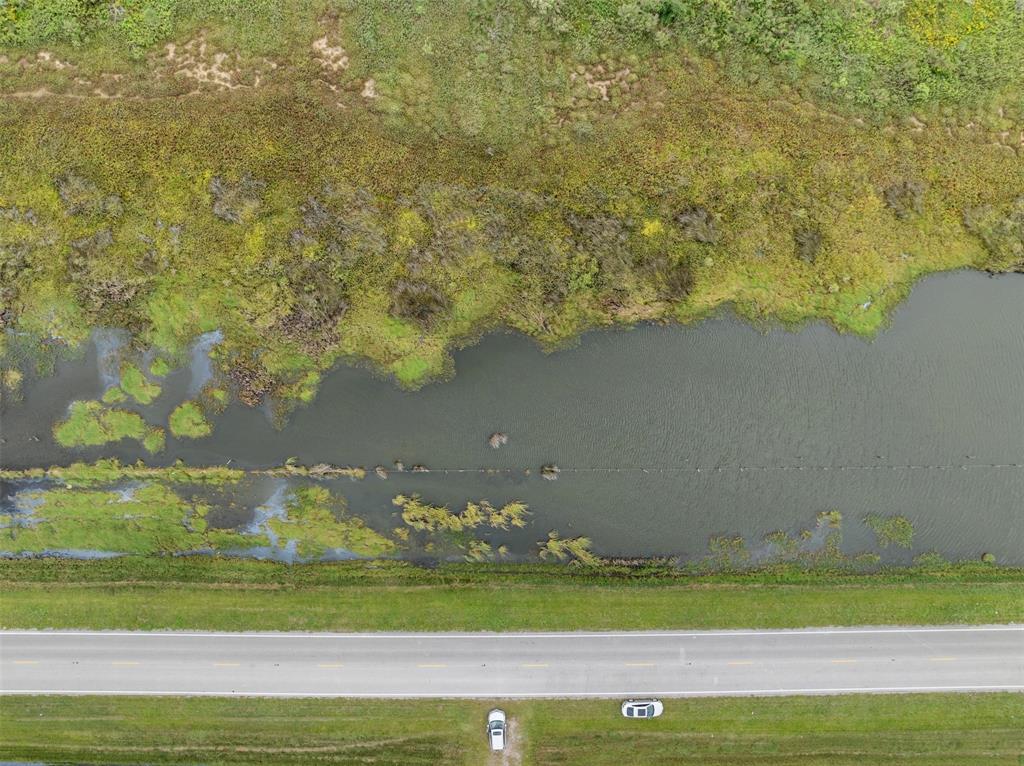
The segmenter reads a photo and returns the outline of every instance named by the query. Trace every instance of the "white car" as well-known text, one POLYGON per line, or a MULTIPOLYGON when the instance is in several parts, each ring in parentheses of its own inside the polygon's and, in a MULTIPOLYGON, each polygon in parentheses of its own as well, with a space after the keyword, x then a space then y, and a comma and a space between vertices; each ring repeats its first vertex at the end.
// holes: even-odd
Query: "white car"
POLYGON ((507 735, 507 726, 506 715, 504 711, 500 709, 493 709, 488 713, 486 730, 491 751, 503 751, 506 745, 507 735))
POLYGON ((644 719, 658 717, 663 713, 664 707, 661 701, 656 699, 647 699, 635 700, 631 699, 622 703, 621 710, 623 716, 629 718, 644 719))

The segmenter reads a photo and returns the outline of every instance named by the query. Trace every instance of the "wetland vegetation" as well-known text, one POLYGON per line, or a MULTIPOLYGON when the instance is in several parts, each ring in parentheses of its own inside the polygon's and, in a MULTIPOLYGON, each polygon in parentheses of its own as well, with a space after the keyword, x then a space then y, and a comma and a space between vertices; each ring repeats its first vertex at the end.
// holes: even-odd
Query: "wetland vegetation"
MULTIPOLYGON (((97 326, 126 328, 136 343, 160 353, 148 370, 153 378, 180 362, 200 333, 221 332, 212 360, 224 387, 246 404, 271 399, 286 408, 313 398, 325 371, 342 359, 366 360, 410 387, 450 371, 450 350, 497 326, 509 326, 554 347, 591 326, 654 319, 689 321, 729 302, 750 319, 826 320, 842 331, 872 334, 918 276, 947 269, 1019 270, 1024 262, 1024 25, 1015 0, 903 0, 822 4, 543 0, 434 1, 412 4, 302 0, 267 2, 153 0, 116 4, 24 0, 0 13, 0 156, 0 296, 4 397, 16 395, 23 373, 60 348, 77 348, 97 326)), ((163 442, 112 410, 89 409, 67 439, 144 439, 155 452, 163 442)), ((118 394, 141 403, 158 395, 159 384, 129 365, 118 394)), ((175 412, 170 429, 189 438, 205 434, 205 402, 175 412)))
MULTIPOLYGON (((164 481, 137 481, 114 488, 89 487, 102 482, 102 472, 71 470, 63 474, 63 481, 70 482, 82 476, 84 487, 64 486, 20 493, 17 500, 24 512, 6 515, 0 526, 0 550, 13 555, 59 553, 64 555, 123 554, 160 556, 193 553, 252 554, 256 549, 271 557, 286 550, 303 559, 316 559, 333 550, 343 550, 347 555, 370 557, 394 553, 395 542, 367 527, 361 518, 348 516, 345 498, 320 487, 300 487, 284 495, 278 507, 259 507, 249 524, 232 528, 216 528, 207 523, 211 505, 197 497, 189 499, 164 481)), ((171 476, 183 481, 211 481, 216 473, 173 468, 171 476)), ((137 477, 153 473, 139 470, 132 473, 137 477)))
POLYGON ((863 520, 872 530, 875 534, 879 545, 884 548, 891 544, 904 548, 911 548, 914 531, 911 522, 903 516, 896 516, 884 517, 877 514, 870 514, 863 520))
MULTIPOLYGON (((193 468, 180 463, 162 468, 107 459, 47 469, 3 470, 0 479, 25 488, 15 491, 0 524, 0 555, 180 555, 200 552, 308 561, 339 554, 366 558, 397 556, 480 561, 510 558, 558 561, 593 567, 607 562, 591 550, 592 541, 586 536, 563 537, 559 530, 550 530, 533 551, 511 550, 500 533, 531 528, 529 506, 517 500, 498 506, 485 499, 466 502, 461 512, 425 501, 419 494, 396 494, 390 503, 399 511, 400 526, 376 532, 360 517, 349 512, 347 500, 334 484, 340 479, 361 480, 365 470, 321 465, 306 467, 291 461, 278 468, 248 471, 223 467, 193 468), (271 497, 249 508, 238 505, 239 484, 257 477, 277 478, 271 497), (211 514, 225 516, 231 522, 210 525, 211 514)), ((786 563, 812 569, 844 568, 867 571, 880 565, 881 556, 869 550, 849 555, 841 549, 843 516, 837 509, 818 513, 815 526, 793 535, 781 530, 766 534, 754 554, 743 537, 712 536, 706 556, 688 563, 702 571, 734 571, 755 568, 768 562, 786 563)), ((909 549, 914 527, 906 518, 870 515, 863 522, 874 531, 881 549, 893 543, 909 549)))
MULTIPOLYGON (((600 554, 599 535, 538 520, 534 499, 395 487, 388 525, 351 506, 332 479, 364 480, 367 470, 282 456, 246 468, 132 463, 137 447, 169 464, 186 441, 207 445, 216 422, 232 404, 269 405, 279 427, 291 410, 316 398, 328 370, 343 362, 365 363, 411 389, 452 372, 451 352, 497 327, 511 328, 555 349, 589 327, 652 321, 691 322, 729 304, 744 319, 795 324, 815 319, 866 338, 881 328, 915 280, 933 271, 1024 271, 1024 13, 1016 0, 888 0, 814 5, 761 1, 700 3, 697 0, 138 0, 132 4, 23 0, 0 8, 0 407, 13 406, 102 327, 124 334, 102 390, 79 393, 54 421, 47 421, 57 446, 121 458, 47 468, 21 460, 0 479, 15 488, 21 507, 4 514, 1 551, 29 559, 0 562, 6 575, 44 571, 34 556, 63 550, 131 554, 124 565, 174 568, 180 560, 200 576, 230 553, 314 560, 335 555, 371 558, 381 572, 398 563, 389 559, 573 562, 565 571, 600 577, 622 569, 706 576, 708 572, 759 572, 766 563, 833 578, 882 569, 884 552, 935 574, 925 585, 778 595, 791 616, 763 605, 764 591, 687 592, 639 609, 638 625, 821 624, 824 621, 999 621, 1020 616, 1019 572, 988 565, 1000 582, 960 584, 907 518, 872 503, 822 514, 803 532, 794 523, 754 540, 729 529, 702 534, 691 557, 630 567, 600 554), (282 481, 276 502, 217 505, 255 475, 282 481), (842 548, 842 525, 871 528, 875 547, 842 548), (184 397, 169 400, 188 367, 193 378, 184 397)), ((72 583, 13 585, 4 607, 15 624, 123 624, 106 589, 72 583), (77 610, 56 616, 45 594, 77 610)), ((117 603, 141 605, 155 590, 162 598, 138 625, 213 625, 198 614, 202 597, 228 604, 229 593, 158 585, 117 586, 117 603)), ((293 625, 285 612, 304 603, 306 627, 373 624, 344 621, 324 605, 322 592, 253 594, 243 626, 264 608, 275 625, 293 625)), ((862 473, 883 468, 919 474, 954 467, 1003 472, 1021 467, 997 445, 986 465, 950 452, 900 466, 860 459, 834 467, 862 473)), ((629 593, 591 590, 579 617, 547 625, 600 626, 630 618, 629 593)), ((538 471, 551 499, 584 472, 620 471, 596 461, 574 466, 552 453, 506 474, 538 471)), ((465 595, 464 624, 493 627, 502 618, 483 607, 490 585, 465 595)), ((520 593, 522 615, 548 597, 571 613, 579 594, 572 589, 520 593)), ((707 470, 691 455, 665 471, 730 471, 728 450, 707 470)), ((830 470, 799 455, 763 471, 830 470)), ((509 441, 499 421, 482 428, 493 448, 509 441)), ((832 503, 800 504, 801 525, 832 503)), ((503 460, 528 441, 515 433, 511 443, 496 452, 503 460)), ((410 471, 432 477, 433 453, 410 471)), ((388 589, 389 604, 414 598, 388 589)))

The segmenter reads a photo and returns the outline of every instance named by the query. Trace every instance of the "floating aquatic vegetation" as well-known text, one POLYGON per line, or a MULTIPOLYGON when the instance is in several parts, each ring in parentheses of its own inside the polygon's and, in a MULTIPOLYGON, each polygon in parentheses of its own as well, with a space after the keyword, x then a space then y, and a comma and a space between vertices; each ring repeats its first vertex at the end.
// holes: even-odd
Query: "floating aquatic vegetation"
POLYGON ((169 361, 163 357, 157 357, 150 363, 149 370, 150 375, 157 377, 165 377, 171 370, 171 365, 169 361))
POLYGON ((127 395, 142 405, 149 405, 159 396, 161 389, 160 385, 150 382, 138 366, 127 362, 121 369, 120 389, 127 395))
POLYGON ((90 400, 78 400, 70 405, 67 418, 56 425, 53 431, 55 439, 61 446, 68 447, 97 446, 119 441, 126 438, 140 440, 149 452, 158 451, 163 448, 163 439, 136 413, 125 410, 105 407, 101 402, 90 400))
POLYGON ((193 401, 186 401, 172 411, 169 418, 169 427, 172 434, 177 438, 191 438, 196 439, 208 436, 211 432, 212 428, 199 405, 193 401))
POLYGON ((164 485, 152 483, 139 486, 128 496, 124 492, 74 488, 57 488, 33 493, 36 504, 32 510, 30 523, 3 522, 0 528, 0 550, 11 553, 41 553, 57 551, 89 550, 141 555, 156 555, 247 547, 266 543, 266 538, 259 535, 246 535, 230 530, 210 530, 206 521, 207 505, 187 501, 164 485))
POLYGON ((401 508, 403 521, 413 529, 430 532, 441 531, 456 533, 476 528, 482 525, 497 529, 507 529, 511 526, 524 527, 528 509, 526 504, 516 501, 497 508, 484 499, 478 503, 468 502, 464 511, 458 514, 452 513, 447 506, 432 505, 423 501, 420 495, 414 494, 410 496, 398 495, 392 500, 393 504, 401 508))
POLYGON ((538 543, 540 558, 546 560, 555 560, 562 561, 569 560, 580 564, 593 566, 601 564, 601 559, 590 550, 592 542, 589 538, 581 536, 573 538, 563 538, 555 529, 548 533, 548 539, 538 543))
POLYGON ((912 523, 906 518, 900 515, 884 516, 877 514, 869 514, 864 519, 865 524, 875 533, 878 545, 883 548, 887 548, 890 544, 909 549, 912 545, 914 530, 912 523))
POLYGON ((185 499, 172 488, 160 482, 143 482, 106 489, 67 486, 41 490, 28 490, 18 493, 13 512, 0 517, 0 552, 15 555, 64 553, 77 556, 76 552, 87 551, 135 555, 174 555, 209 552, 230 555, 264 555, 288 561, 388 556, 397 550, 397 543, 367 526, 363 520, 348 514, 345 498, 316 485, 291 491, 283 481, 268 501, 258 508, 252 523, 241 529, 212 528, 207 518, 211 508, 202 501, 185 499))
POLYGON ((341 549, 360 556, 376 557, 393 553, 397 547, 395 543, 367 526, 361 518, 348 516, 345 498, 332 493, 324 487, 312 486, 297 489, 287 497, 284 507, 284 513, 269 519, 267 525, 278 539, 295 543, 298 556, 308 559, 320 558, 329 552, 341 549))

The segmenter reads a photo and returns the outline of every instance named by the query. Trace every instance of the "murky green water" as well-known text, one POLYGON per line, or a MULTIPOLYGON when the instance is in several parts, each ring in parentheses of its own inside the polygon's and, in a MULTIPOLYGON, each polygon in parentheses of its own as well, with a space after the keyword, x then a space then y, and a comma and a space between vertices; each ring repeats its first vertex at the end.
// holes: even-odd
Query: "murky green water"
MULTIPOLYGON (((825 326, 764 332, 726 315, 691 327, 653 326, 589 333, 573 348, 546 356, 528 338, 498 334, 456 355, 456 377, 410 394, 362 369, 342 367, 326 378, 316 402, 296 412, 282 430, 274 430, 265 412, 234 405, 216 419, 213 436, 194 442, 168 439, 167 449, 153 460, 134 443, 70 452, 54 444, 49 430, 74 398, 99 398, 104 386, 95 350, 84 360, 60 364, 57 375, 30 383, 23 401, 2 411, 2 465, 21 468, 109 456, 153 462, 223 463, 263 468, 296 456, 302 463, 426 465, 432 471, 335 484, 349 499, 350 509, 383 530, 395 526, 393 495, 419 491, 426 499, 459 507, 467 500, 526 501, 534 514, 532 526, 509 537, 517 547, 528 547, 556 527, 564 535, 587 534, 604 555, 703 554, 712 535, 742 534, 755 546, 767 531, 806 529, 819 511, 836 508, 844 512, 844 549, 871 548, 872 534, 858 522, 866 513, 903 514, 916 525, 914 552, 934 549, 950 557, 974 558, 989 550, 1004 562, 1024 563, 1024 277, 964 273, 927 279, 895 314, 891 327, 872 342, 837 335, 825 326), (551 462, 562 468, 558 481, 542 481, 537 469, 551 462), (485 443, 493 431, 508 433, 508 445, 494 451, 485 443)), ((168 413, 195 386, 192 369, 173 372, 154 406, 141 410, 152 423, 165 424, 168 413)))

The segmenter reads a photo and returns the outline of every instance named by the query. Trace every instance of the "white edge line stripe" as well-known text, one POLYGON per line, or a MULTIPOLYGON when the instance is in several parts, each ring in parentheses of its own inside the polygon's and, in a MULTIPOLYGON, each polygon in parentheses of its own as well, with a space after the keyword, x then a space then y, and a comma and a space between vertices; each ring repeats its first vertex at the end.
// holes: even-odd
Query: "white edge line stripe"
POLYGON ((1024 685, 981 685, 972 686, 838 687, 834 688, 670 691, 633 690, 598 692, 563 692, 553 691, 518 693, 482 693, 476 692, 456 693, 335 693, 248 691, 215 692, 211 691, 177 691, 79 690, 0 690, 0 696, 32 695, 163 696, 225 697, 364 698, 447 698, 452 699, 569 698, 605 698, 659 696, 667 697, 817 695, 826 694, 984 691, 1024 691, 1024 685))
POLYGON ((834 628, 812 629, 744 630, 668 632, 649 631, 520 633, 515 632, 439 633, 418 632, 398 633, 372 632, 353 633, 257 632, 235 632, 117 631, 80 631, 0 630, 0 639, 7 636, 60 637, 102 637, 106 636, 160 638, 216 637, 286 639, 469 639, 580 638, 658 637, 672 638, 695 637, 801 636, 863 634, 965 633, 978 632, 1024 632, 1024 624, 1009 624, 1007 625, 889 628, 834 628))

